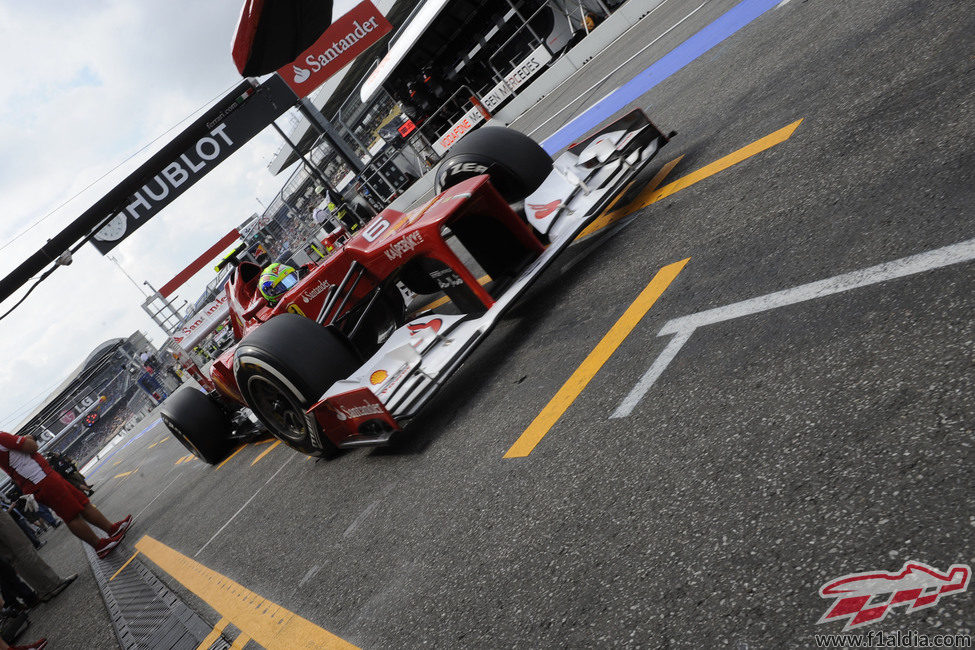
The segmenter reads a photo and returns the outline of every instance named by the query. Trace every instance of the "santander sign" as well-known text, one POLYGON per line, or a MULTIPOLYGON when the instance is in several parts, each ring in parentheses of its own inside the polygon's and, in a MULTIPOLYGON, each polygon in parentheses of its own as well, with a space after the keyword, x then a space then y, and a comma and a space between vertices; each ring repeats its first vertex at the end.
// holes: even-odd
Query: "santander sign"
POLYGON ((392 25, 369 0, 365 0, 334 22, 319 39, 292 62, 276 71, 299 97, 304 97, 351 62, 392 29, 392 25))
POLYGON ((173 335, 173 340, 185 350, 189 351, 208 334, 215 329, 218 324, 230 314, 228 300, 225 295, 218 295, 215 300, 202 307, 194 316, 193 320, 183 324, 178 332, 173 335))

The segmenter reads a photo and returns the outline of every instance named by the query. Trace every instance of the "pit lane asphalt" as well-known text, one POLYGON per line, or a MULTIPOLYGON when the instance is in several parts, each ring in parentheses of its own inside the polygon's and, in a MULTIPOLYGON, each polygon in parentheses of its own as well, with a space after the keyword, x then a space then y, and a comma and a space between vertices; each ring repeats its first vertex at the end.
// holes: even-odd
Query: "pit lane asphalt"
MULTIPOLYGON (((695 333, 629 418, 608 418, 668 342, 655 335, 668 320, 973 238, 973 16, 964 2, 793 0, 754 21, 636 101, 663 129, 681 132, 657 161, 685 155, 668 179, 675 179, 802 117, 803 123, 789 140, 646 208, 560 275, 550 274, 491 336, 396 448, 353 452, 319 463, 279 446, 252 465, 267 445, 247 447, 219 469, 177 460, 186 453, 157 425, 97 472, 98 502, 109 513, 141 512, 129 540, 147 534, 360 647, 795 647, 811 645, 813 633, 839 631, 839 624, 814 625, 830 603, 817 595, 820 585, 849 572, 898 569, 909 558, 938 567, 975 562, 973 516, 973 263, 964 263, 720 324, 695 333), (690 263, 532 453, 525 459, 503 460, 503 455, 661 266, 690 256, 690 263)), ((563 105, 700 4, 668 0, 645 26, 626 36, 537 114, 563 105)), ((920 613, 894 612, 875 629, 973 633, 972 594, 966 591, 920 613)), ((735 4, 714 0, 589 95, 597 100, 735 4)), ((220 617, 166 575, 161 576, 211 623, 220 617)), ((526 131, 542 120, 530 112, 518 127, 526 131)))

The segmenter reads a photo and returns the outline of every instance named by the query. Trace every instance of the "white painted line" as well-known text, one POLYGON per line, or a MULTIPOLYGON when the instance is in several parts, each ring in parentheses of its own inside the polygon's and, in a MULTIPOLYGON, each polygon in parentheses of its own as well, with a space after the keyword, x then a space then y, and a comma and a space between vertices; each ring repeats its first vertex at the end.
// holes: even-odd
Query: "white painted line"
MULTIPOLYGON (((707 4, 711 0, 705 0, 702 4, 688 14, 625 61, 603 76, 603 79, 582 92, 578 97, 584 97, 599 86, 609 77, 617 72, 676 28, 707 4)), ((558 116, 571 107, 571 102, 539 124, 526 135, 532 135, 558 116)), ((553 92, 567 83, 589 65, 593 61, 590 61, 564 80, 553 92)), ((667 0, 664 0, 633 26, 632 29, 640 25, 655 11, 665 4, 667 0)), ((608 52, 613 44, 626 36, 630 30, 628 30, 603 49, 603 53, 608 52)), ((589 110, 591 106, 580 112, 582 114, 589 110)), ((598 104, 605 96, 592 105, 598 104)), ((616 90, 614 88, 607 96, 616 90)), ((516 118, 512 123, 517 122, 516 118)))
POLYGON ((775 9, 781 8, 782 7, 789 3, 792 0, 783 0, 778 4, 776 5, 775 9))
POLYGON ((321 565, 313 565, 306 573, 298 585, 299 588, 303 586, 310 580, 319 572, 322 567, 321 565))
POLYGON ((264 487, 266 487, 290 462, 295 457, 292 453, 284 464, 259 488, 253 494, 224 525, 220 527, 217 531, 194 555, 194 557, 198 556, 250 503, 264 487))
POLYGON ((148 508, 150 506, 170 487, 181 477, 178 475, 161 491, 141 510, 134 516, 137 518, 143 514, 148 508))
POLYGON ((609 418, 613 419, 626 417, 630 415, 637 404, 668 366, 673 359, 693 333, 693 329, 679 333, 673 337, 651 366, 609 418))
POLYGON ((975 260, 975 238, 941 248, 777 292, 670 320, 662 327, 657 336, 676 335, 610 417, 619 418, 628 416, 670 363, 690 336, 697 328, 847 291, 960 263, 975 260))
POLYGON ((745 316, 890 280, 975 259, 975 239, 967 241, 818 281, 668 321, 659 332, 658 336, 675 333, 745 316))
POLYGON ((369 505, 349 526, 343 534, 343 538, 349 537, 355 530, 372 512, 380 503, 380 500, 376 500, 369 505))

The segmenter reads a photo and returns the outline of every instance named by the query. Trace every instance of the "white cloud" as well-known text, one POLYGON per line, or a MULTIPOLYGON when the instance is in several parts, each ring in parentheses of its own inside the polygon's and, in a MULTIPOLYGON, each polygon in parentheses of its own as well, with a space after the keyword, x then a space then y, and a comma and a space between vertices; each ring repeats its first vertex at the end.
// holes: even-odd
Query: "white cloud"
MULTIPOLYGON (((5 83, 0 86, 0 195, 3 207, 0 223, 0 274, 6 275, 101 196, 142 159, 136 158, 12 243, 12 237, 82 190, 156 137, 240 81, 229 52, 242 0, 209 3, 181 0, 130 2, 104 0, 87 2, 0 3, 0 57, 5 63, 5 83)), ((16 426, 31 404, 76 367, 100 342, 141 329, 158 343, 165 337, 140 308, 144 297, 112 263, 87 246, 78 252, 72 265, 57 271, 0 324, 0 429, 16 426)), ((157 288, 260 207, 255 196, 267 203, 286 179, 269 175, 266 163, 281 143, 273 130, 266 130, 124 242, 113 253, 139 284, 146 279, 157 288)), ((212 275, 202 271, 179 294, 194 300, 212 275)), ((12 306, 22 292, 0 304, 0 314, 12 306)), ((336 15, 356 3, 337 0, 336 15)), ((157 148, 173 137, 177 129, 156 143, 157 148)))

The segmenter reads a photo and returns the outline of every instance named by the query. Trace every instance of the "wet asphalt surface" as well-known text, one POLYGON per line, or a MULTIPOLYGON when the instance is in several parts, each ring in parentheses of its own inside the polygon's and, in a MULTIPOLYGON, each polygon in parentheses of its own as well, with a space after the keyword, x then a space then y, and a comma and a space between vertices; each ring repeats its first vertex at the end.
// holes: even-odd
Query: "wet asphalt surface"
MULTIPOLYGON (((675 179, 802 118, 791 139, 646 208, 567 257, 497 329, 397 445, 316 463, 280 446, 252 465, 265 446, 247 447, 219 470, 194 461, 175 464, 185 453, 157 424, 94 473, 97 500, 109 514, 140 513, 129 540, 149 535, 362 648, 453 647, 809 647, 815 633, 838 632, 841 624, 815 625, 830 603, 818 595, 820 585, 850 572, 899 570, 907 559, 940 568, 975 563, 973 442, 975 389, 974 262, 966 262, 702 328, 697 330, 628 418, 608 418, 669 341, 656 334, 667 320, 972 239, 975 210, 975 61, 972 50, 975 16, 966 2, 794 0, 767 13, 637 100, 659 126, 680 132, 657 161, 684 156, 667 180, 675 179), (505 460, 503 455, 661 267, 686 257, 686 267, 528 458, 505 460)), ((513 125, 527 132, 576 97, 585 108, 735 4, 712 0, 617 73, 610 71, 701 4, 669 0, 580 76, 513 125)), ((34 615, 34 627, 63 647, 113 647, 110 626, 77 542, 60 529, 45 550, 66 570, 83 571, 78 583, 34 615)), ((975 633, 970 590, 919 613, 894 612, 870 630, 975 633)), ((162 575, 205 620, 215 623, 221 615, 162 575)))

